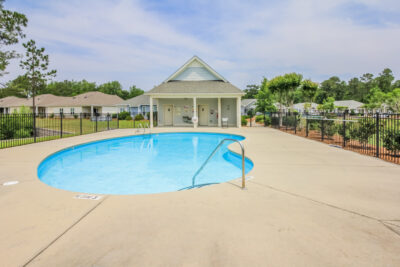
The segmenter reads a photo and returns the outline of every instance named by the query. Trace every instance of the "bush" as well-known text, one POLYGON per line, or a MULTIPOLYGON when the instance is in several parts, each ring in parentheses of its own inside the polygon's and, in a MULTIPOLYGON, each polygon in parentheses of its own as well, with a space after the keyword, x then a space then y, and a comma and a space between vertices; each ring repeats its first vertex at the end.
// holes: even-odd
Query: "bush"
POLYGON ((16 138, 24 138, 31 137, 32 133, 33 132, 29 129, 22 128, 20 129, 15 132, 13 137, 16 138))
POLYGON ((136 121, 144 120, 144 118, 142 114, 137 114, 134 119, 136 121))
POLYGON ((74 119, 78 119, 78 115, 76 114, 73 115, 74 119))
POLYGON ((130 121, 132 120, 132 117, 129 115, 125 117, 125 120, 130 121))
POLYGON ((375 134, 376 128, 375 122, 372 120, 360 119, 357 124, 353 126, 350 130, 350 136, 352 139, 356 139, 360 142, 362 143, 366 143, 368 142, 370 137, 375 134))
POLYGON ((255 119, 256 122, 258 122, 262 123, 264 120, 264 115, 257 115, 255 119))
POLYGON ((126 119, 128 115, 130 118, 130 113, 126 111, 122 111, 124 112, 120 112, 118 115, 119 120, 128 120, 126 119))
POLYGON ((241 116, 241 125, 243 126, 247 126, 247 116, 241 116))
POLYGON ((272 121, 271 122, 271 118, 272 117, 266 116, 264 121, 264 125, 266 126, 270 126, 272 121))
POLYGON ((116 119, 118 116, 118 114, 112 114, 112 119, 116 119))
POLYGON ((400 131, 390 130, 386 132, 383 139, 383 146, 388 150, 392 152, 400 150, 400 131))
POLYGON ((54 113, 52 113, 48 116, 51 118, 54 118, 54 113))

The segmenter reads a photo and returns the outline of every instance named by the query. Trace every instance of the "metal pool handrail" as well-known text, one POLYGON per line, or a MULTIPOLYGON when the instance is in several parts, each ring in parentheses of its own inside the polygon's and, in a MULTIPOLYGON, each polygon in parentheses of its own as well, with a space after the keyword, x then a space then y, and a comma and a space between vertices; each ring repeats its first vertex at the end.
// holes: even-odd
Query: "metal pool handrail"
POLYGON ((237 143, 240 145, 242 153, 242 189, 246 188, 245 187, 245 150, 243 145, 239 140, 228 138, 226 138, 221 141, 209 156, 201 166, 196 172, 192 178, 192 188, 196 187, 195 186, 195 180, 198 175, 209 161, 215 154, 225 141, 232 141, 237 143))

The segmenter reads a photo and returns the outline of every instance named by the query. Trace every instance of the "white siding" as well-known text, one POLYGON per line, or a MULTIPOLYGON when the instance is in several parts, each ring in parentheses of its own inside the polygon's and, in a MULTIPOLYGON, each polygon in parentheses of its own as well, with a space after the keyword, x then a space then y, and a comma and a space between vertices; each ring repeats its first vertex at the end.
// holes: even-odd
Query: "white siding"
POLYGON ((213 80, 221 80, 209 71, 201 64, 196 61, 194 61, 181 73, 173 79, 171 80, 178 81, 194 81, 213 80))

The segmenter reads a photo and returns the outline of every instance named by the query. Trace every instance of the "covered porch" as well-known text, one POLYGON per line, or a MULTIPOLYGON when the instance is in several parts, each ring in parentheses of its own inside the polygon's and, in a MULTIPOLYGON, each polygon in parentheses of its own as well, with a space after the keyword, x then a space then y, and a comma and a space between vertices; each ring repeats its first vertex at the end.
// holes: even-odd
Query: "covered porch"
POLYGON ((191 96, 178 96, 150 96, 150 127, 153 127, 154 123, 153 108, 153 102, 157 101, 157 109, 158 113, 157 120, 157 125, 163 127, 221 127, 226 125, 230 127, 240 127, 241 123, 241 118, 240 114, 241 108, 241 98, 236 96, 217 96, 213 97, 209 96, 203 96, 199 95, 191 96))

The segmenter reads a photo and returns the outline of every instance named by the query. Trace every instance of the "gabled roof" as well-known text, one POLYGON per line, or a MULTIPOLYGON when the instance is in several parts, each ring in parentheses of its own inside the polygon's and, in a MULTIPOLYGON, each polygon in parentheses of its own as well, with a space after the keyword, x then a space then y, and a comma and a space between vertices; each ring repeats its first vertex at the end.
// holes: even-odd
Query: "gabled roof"
POLYGON ((246 107, 250 105, 256 104, 257 100, 258 99, 242 99, 241 102, 241 106, 246 107))
MULTIPOLYGON (((117 104, 118 105, 128 106, 133 107, 137 107, 145 105, 150 105, 150 96, 148 95, 142 95, 144 94, 137 96, 117 104)), ((153 105, 156 105, 157 103, 157 99, 154 99, 153 101, 153 105)))
POLYGON ((218 80, 226 82, 228 82, 223 76, 218 73, 213 69, 210 66, 197 56, 193 56, 193 57, 186 62, 186 63, 170 76, 162 83, 164 83, 172 81, 186 70, 192 65, 195 65, 203 67, 205 69, 216 78, 212 80, 218 80))

